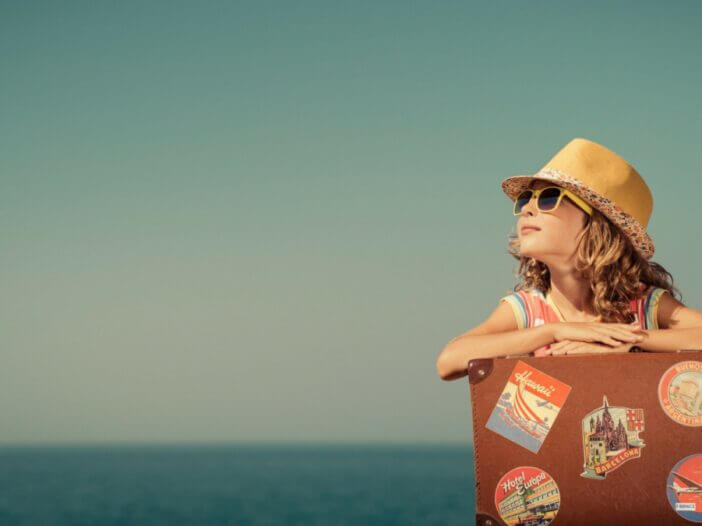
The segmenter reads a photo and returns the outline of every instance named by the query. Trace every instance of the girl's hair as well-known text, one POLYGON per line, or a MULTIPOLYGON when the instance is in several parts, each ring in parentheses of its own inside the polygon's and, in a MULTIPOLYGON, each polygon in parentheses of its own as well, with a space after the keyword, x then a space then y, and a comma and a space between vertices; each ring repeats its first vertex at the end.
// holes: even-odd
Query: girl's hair
MULTIPOLYGON (((634 316, 629 307, 629 300, 640 297, 643 291, 641 287, 651 285, 668 290, 674 297, 681 298, 681 294, 673 284, 672 275, 660 264, 647 260, 636 251, 626 235, 603 214, 594 208, 592 216, 588 216, 585 230, 580 234, 580 239, 576 250, 575 267, 579 276, 589 282, 592 293, 592 309, 605 322, 630 323, 634 321, 634 316)), ((539 289, 545 294, 550 286, 550 273, 546 264, 531 257, 522 257, 519 253, 519 240, 517 234, 510 234, 508 252, 519 261, 518 275, 520 282, 514 287, 514 291, 525 289, 539 289)))

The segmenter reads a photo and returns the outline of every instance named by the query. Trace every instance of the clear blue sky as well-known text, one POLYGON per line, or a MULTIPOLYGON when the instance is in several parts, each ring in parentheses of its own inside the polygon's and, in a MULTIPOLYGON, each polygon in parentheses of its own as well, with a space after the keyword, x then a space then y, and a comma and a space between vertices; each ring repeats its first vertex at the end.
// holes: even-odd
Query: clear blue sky
POLYGON ((0 443, 57 441, 314 440, 470 441, 468 382, 441 382, 433 365, 445 342, 482 321, 514 283, 515 261, 505 252, 514 217, 498 183, 508 175, 533 173, 573 137, 586 137, 608 146, 636 166, 654 193, 654 209, 649 229, 656 245, 655 260, 671 271, 687 305, 702 309, 702 284, 697 275, 702 252, 698 240, 701 176, 700 145, 702 64, 699 2, 482 2, 3 2, 0 11, 0 168, 1 258, 0 443))

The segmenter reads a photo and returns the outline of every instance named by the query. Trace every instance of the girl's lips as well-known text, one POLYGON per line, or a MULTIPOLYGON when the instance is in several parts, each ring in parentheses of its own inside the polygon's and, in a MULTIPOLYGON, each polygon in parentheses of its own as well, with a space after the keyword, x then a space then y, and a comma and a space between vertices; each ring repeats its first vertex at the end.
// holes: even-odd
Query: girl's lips
POLYGON ((541 230, 535 227, 524 227, 520 230, 522 234, 526 234, 531 233, 531 232, 541 230))

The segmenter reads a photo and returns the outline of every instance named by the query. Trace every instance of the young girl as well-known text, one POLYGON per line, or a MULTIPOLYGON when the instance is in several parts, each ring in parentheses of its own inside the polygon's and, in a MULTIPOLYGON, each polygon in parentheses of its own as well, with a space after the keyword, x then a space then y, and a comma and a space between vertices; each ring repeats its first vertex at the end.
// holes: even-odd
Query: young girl
POLYGON ((592 141, 577 137, 567 144, 534 176, 512 176, 502 181, 502 189, 514 203, 513 213, 517 216, 517 234, 510 236, 509 253, 519 260, 519 282, 514 288, 514 292, 502 298, 494 310, 484 322, 449 342, 437 358, 437 372, 442 379, 451 380, 464 376, 470 359, 522 355, 538 356, 589 353, 702 349, 702 312, 687 307, 674 297, 681 295, 672 283, 672 276, 660 265, 650 260, 655 247, 646 230, 653 206, 650 190, 636 170, 616 153, 592 141))

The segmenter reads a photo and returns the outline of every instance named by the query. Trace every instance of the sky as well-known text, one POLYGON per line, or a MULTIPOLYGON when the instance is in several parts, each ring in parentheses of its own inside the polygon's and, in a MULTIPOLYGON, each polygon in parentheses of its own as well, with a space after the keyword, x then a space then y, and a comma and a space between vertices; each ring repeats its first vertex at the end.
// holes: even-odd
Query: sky
POLYGON ((699 2, 420 2, 416 1, 332 2, 1 2, 0 7, 0 275, 4 300, 0 302, 0 444, 283 441, 468 443, 472 440, 468 382, 440 380, 434 365, 446 342, 483 321, 515 284, 516 261, 507 252, 507 239, 516 222, 499 182, 508 176, 534 173, 575 136, 602 143, 635 165, 655 196, 649 230, 657 249, 653 259, 670 271, 686 305, 702 310, 702 283, 696 277, 702 252, 698 242, 702 63, 699 2))

